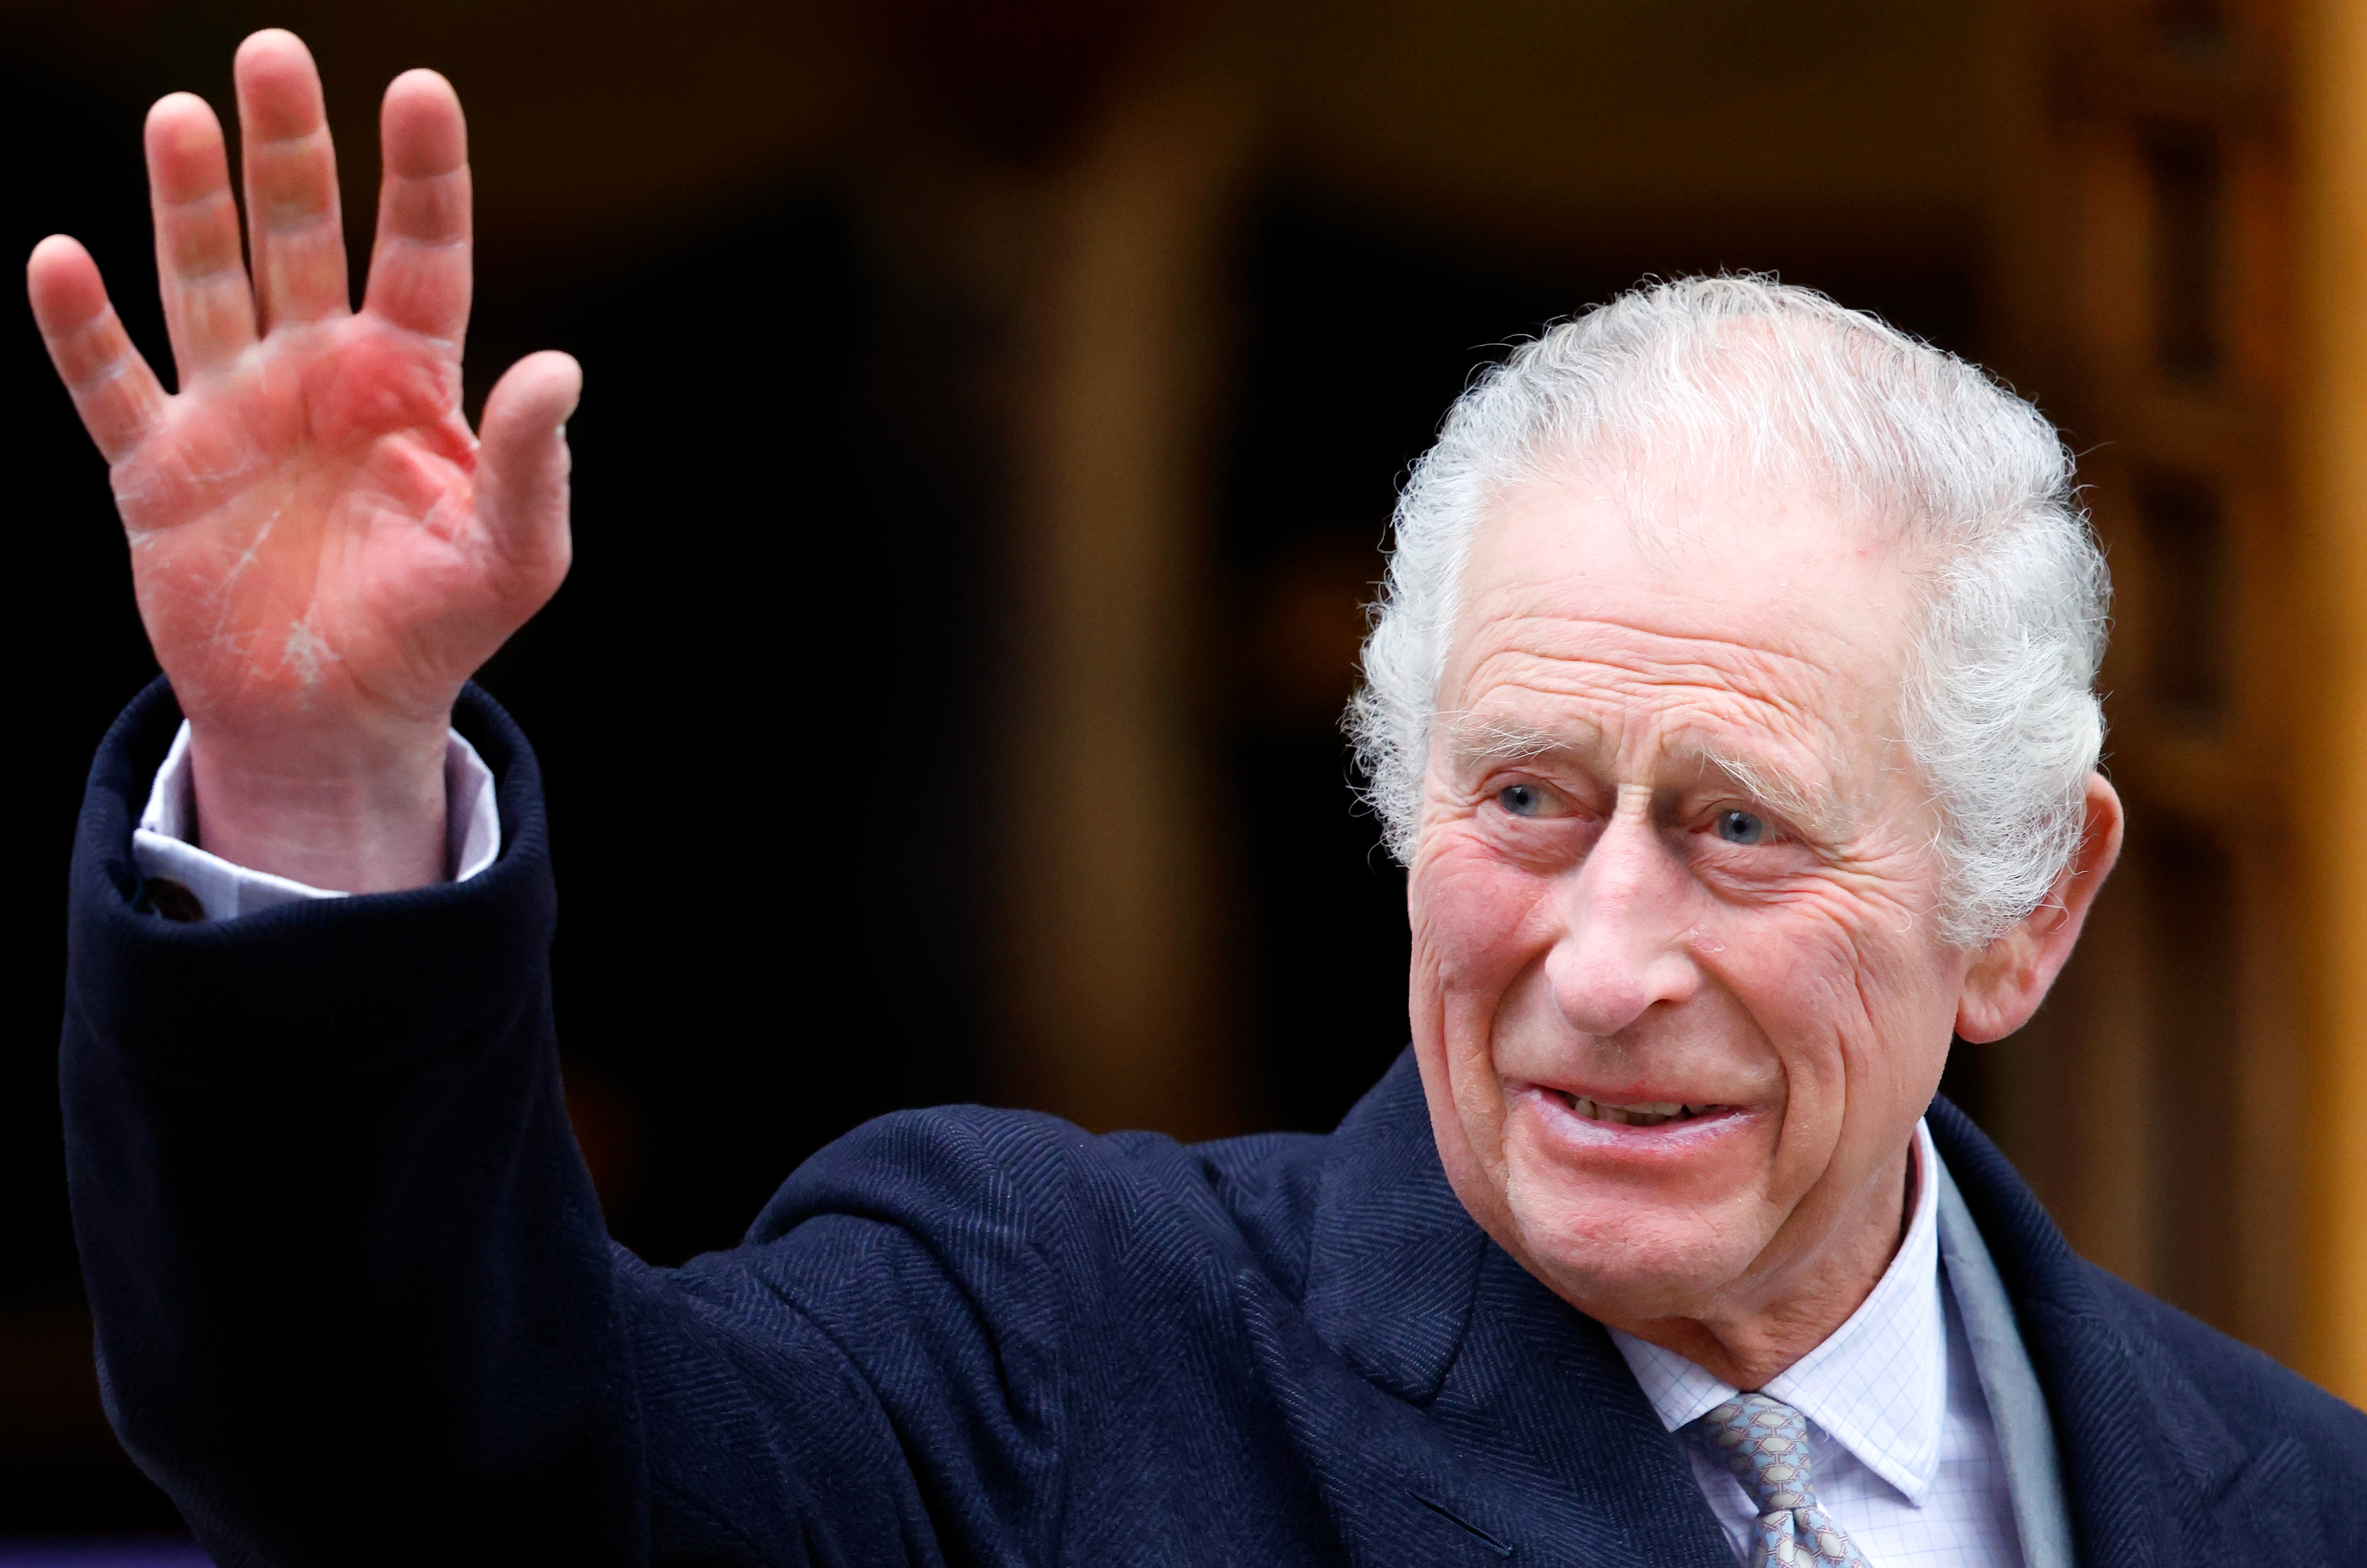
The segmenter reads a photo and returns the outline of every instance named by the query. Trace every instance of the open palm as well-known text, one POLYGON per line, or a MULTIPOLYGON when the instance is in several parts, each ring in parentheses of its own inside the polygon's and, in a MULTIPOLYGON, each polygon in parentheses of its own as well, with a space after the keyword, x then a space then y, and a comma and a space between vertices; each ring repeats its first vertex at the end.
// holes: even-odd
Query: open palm
POLYGON ((555 590, 569 562, 566 419, 578 395, 581 373, 564 355, 535 355, 514 367, 487 400, 481 443, 460 414, 460 357, 470 297, 470 195, 461 110, 448 83, 424 70, 396 79, 383 104, 384 184, 365 304, 351 310, 334 169, 316 68, 300 40, 276 30, 248 39, 236 62, 252 279, 243 258, 221 127, 202 99, 176 94, 152 110, 145 134, 163 299, 179 375, 169 396, 122 331, 88 253, 69 238, 44 240, 28 267, 32 307, 59 371, 110 468, 145 627, 201 744, 265 773, 377 766, 376 749, 439 754, 443 727, 461 684, 555 590))
POLYGON ((515 368, 489 400, 481 446, 461 417, 459 365, 470 293, 470 190, 460 106, 441 76, 413 71, 389 87, 384 110, 385 180, 366 302, 351 310, 333 155, 311 56, 292 35, 271 31, 248 39, 236 62, 254 282, 243 262, 220 125, 202 99, 176 94, 152 110, 146 137, 164 302, 180 380, 169 396, 123 333, 87 253, 69 239, 45 240, 28 267, 33 308, 59 369, 111 468, 145 626, 187 714, 225 734, 442 721, 462 682, 555 589, 568 563, 565 419, 577 393, 577 370, 562 355, 536 355, 515 368))

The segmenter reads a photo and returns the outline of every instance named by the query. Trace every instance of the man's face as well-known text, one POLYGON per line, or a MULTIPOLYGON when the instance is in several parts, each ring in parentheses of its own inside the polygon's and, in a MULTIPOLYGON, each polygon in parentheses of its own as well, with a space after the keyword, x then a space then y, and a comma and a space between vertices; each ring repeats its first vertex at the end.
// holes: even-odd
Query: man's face
POLYGON ((1611 491, 1576 482, 1510 494, 1474 543, 1441 699, 1410 887, 1414 1034, 1441 1153, 1459 1196, 1491 1235, 1567 1299, 1616 1326, 1750 1314, 1871 1283, 1898 1235, 1905 1148, 1943 1066, 1968 959, 1938 937, 1937 817, 1897 736, 1915 588, 1897 554, 1825 502, 1705 489, 1673 508, 1649 547, 1611 491))

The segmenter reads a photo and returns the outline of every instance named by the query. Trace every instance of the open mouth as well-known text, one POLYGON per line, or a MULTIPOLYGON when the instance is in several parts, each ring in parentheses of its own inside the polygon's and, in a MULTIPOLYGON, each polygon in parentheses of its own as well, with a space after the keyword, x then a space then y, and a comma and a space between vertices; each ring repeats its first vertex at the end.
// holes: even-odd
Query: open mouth
POLYGON ((1640 1102, 1615 1104, 1549 1089, 1544 1091, 1581 1118, 1638 1127, 1651 1127, 1713 1115, 1732 1109, 1724 1104, 1679 1102, 1640 1102))

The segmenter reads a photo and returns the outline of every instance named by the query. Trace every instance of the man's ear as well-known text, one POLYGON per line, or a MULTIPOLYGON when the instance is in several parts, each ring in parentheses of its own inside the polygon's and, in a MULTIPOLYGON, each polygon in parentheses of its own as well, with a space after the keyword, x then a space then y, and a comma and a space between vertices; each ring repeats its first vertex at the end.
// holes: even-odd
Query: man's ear
POLYGON ((2079 850, 2039 908, 1991 942, 1975 959, 1963 980, 1955 1032, 1966 1041, 1986 1043, 2015 1032, 2034 1013, 2071 953, 2095 897, 2115 863, 2123 842, 2124 813, 2117 794, 2101 773, 2090 774, 2085 796, 2086 822, 2079 850))

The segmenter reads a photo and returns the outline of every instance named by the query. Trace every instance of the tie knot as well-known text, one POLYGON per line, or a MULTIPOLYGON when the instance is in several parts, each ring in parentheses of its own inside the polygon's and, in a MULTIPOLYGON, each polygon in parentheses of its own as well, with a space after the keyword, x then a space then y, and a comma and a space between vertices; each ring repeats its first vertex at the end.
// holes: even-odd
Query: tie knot
POLYGON ((1797 1409, 1759 1393, 1750 1393, 1723 1404, 1699 1419, 1700 1426, 1714 1452, 1729 1467, 1761 1514, 1814 1506, 1806 1417, 1797 1409))

